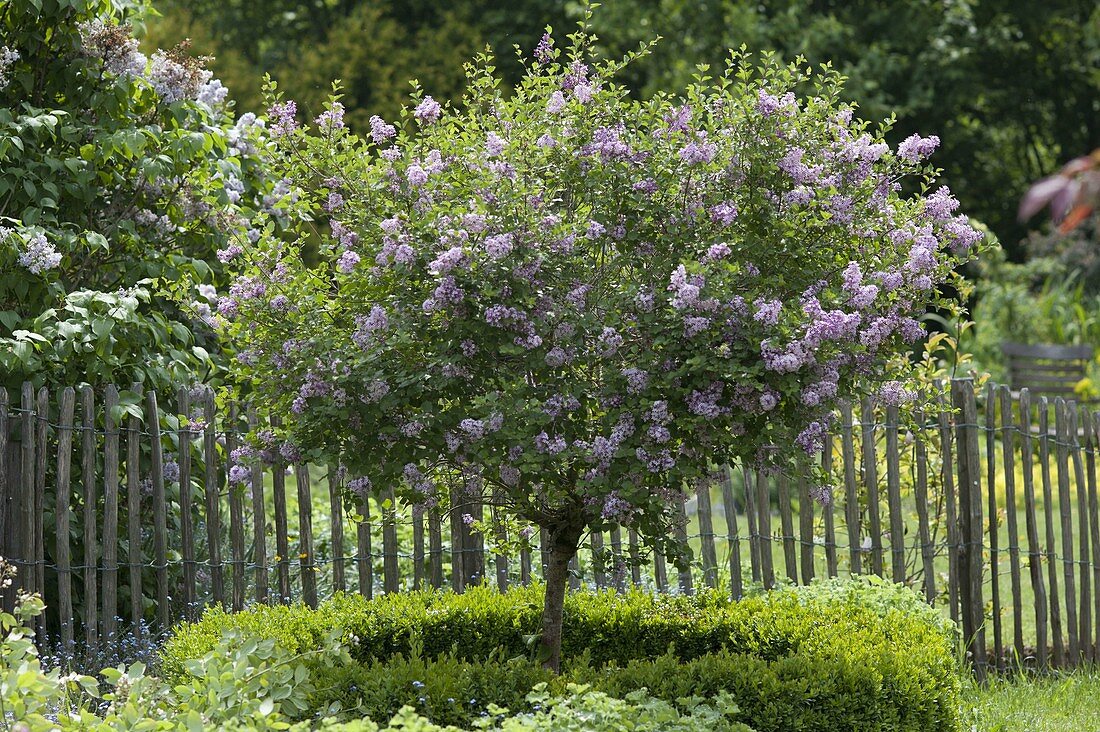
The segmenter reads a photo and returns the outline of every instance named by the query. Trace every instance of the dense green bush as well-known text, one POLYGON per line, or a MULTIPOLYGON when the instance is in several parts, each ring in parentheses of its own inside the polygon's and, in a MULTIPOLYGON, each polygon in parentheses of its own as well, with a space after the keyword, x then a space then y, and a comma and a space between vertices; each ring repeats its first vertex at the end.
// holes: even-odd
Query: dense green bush
POLYGON ((711 698, 727 690, 742 710, 739 719, 760 730, 956 730, 959 680, 953 625, 909 590, 882 582, 826 582, 811 587, 777 591, 732 602, 719 593, 705 592, 695 596, 655 596, 641 592, 574 593, 567 598, 563 644, 566 666, 561 677, 552 677, 531 660, 530 641, 538 627, 541 588, 518 588, 503 595, 477 587, 460 596, 447 593, 395 594, 371 601, 343 595, 313 611, 303 607, 258 607, 236 615, 210 609, 200 621, 180 626, 162 653, 163 671, 169 678, 180 672, 185 659, 206 654, 224 631, 235 629, 275 640, 297 654, 318 646, 333 628, 339 629, 357 663, 319 671, 310 707, 386 720, 407 704, 439 724, 468 724, 494 705, 523 710, 525 693, 536 683, 546 682, 559 693, 569 681, 582 682, 617 698, 643 687, 667 702, 690 696, 711 698))

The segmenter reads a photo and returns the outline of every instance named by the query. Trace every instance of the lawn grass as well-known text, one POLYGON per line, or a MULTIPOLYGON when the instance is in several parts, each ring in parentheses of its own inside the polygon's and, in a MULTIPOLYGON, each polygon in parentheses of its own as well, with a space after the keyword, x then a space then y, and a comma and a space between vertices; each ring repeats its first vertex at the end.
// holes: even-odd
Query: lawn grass
POLYGON ((968 681, 964 691, 963 729, 973 732, 1091 732, 1100 729, 1100 668, 1092 667, 1069 673, 1040 677, 1023 677, 993 678, 984 686, 968 681))

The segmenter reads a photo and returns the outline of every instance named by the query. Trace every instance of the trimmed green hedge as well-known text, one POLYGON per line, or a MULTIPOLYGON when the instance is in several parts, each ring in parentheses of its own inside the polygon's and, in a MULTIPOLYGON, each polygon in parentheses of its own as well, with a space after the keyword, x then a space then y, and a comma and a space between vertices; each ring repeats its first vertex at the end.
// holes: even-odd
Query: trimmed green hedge
POLYGON ((162 653, 163 670, 169 677, 182 671, 182 662, 207 652, 225 630, 234 628, 277 641, 292 651, 305 651, 323 643, 331 628, 341 628, 358 664, 328 671, 318 681, 317 710, 336 702, 345 710, 384 720, 408 703, 439 723, 466 724, 492 703, 518 710, 532 685, 545 680, 558 689, 568 681, 582 682, 618 697, 644 686, 657 698, 709 697, 727 689, 742 710, 739 719, 759 730, 909 730, 954 732, 957 728, 960 671, 955 652, 957 639, 952 624, 908 590, 883 583, 832 581, 808 587, 776 591, 734 602, 711 591, 691 597, 609 592, 571 594, 567 597, 562 647, 568 664, 561 678, 554 679, 530 660, 528 639, 538 630, 542 588, 521 588, 502 594, 479 588, 458 596, 448 593, 394 594, 371 601, 343 595, 312 611, 302 607, 258 607, 236 615, 210 609, 197 623, 180 626, 162 653))

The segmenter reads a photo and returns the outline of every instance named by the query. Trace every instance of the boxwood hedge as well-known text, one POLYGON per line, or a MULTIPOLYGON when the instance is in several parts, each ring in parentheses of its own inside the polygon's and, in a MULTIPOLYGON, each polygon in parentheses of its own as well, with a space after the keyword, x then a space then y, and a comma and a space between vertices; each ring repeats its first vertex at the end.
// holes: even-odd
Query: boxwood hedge
POLYGON ((291 651, 306 651, 324 642, 332 628, 340 628, 357 664, 326 671, 314 704, 319 711, 338 704, 343 710, 382 720, 409 703, 438 723, 465 724, 491 704, 520 709, 532 684, 582 682, 616 697, 644 687, 657 698, 712 697, 726 689, 741 709, 740 720, 759 730, 911 730, 952 732, 957 729, 960 675, 954 626, 907 589, 875 581, 832 581, 803 588, 779 590, 734 601, 717 592, 672 596, 642 592, 577 592, 567 597, 563 645, 566 667, 556 680, 530 659, 531 640, 539 625, 542 592, 540 587, 518 588, 503 594, 477 587, 461 595, 428 592, 393 594, 369 601, 354 595, 341 595, 313 610, 300 606, 257 606, 237 615, 211 608, 199 621, 179 626, 162 653, 162 674, 181 674, 183 661, 210 650, 224 631, 235 628, 277 641, 291 651))

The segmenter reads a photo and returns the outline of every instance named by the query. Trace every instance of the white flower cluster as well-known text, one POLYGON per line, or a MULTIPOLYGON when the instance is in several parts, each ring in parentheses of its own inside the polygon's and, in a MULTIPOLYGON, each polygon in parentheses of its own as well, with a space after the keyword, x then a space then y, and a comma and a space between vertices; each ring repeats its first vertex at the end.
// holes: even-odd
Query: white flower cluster
POLYGON ((132 37, 127 27, 108 24, 98 19, 82 22, 79 27, 82 45, 82 51, 85 55, 102 58, 107 71, 117 75, 142 76, 145 71, 148 59, 139 49, 137 40, 132 37))
MULTIPOLYGON (((32 274, 39 275, 60 265, 63 256, 56 251, 43 233, 39 232, 32 235, 27 239, 18 257, 18 264, 26 269, 32 274)), ((15 233, 10 229, 0 226, 0 242, 6 242, 15 233)))
POLYGON ((108 24, 101 20, 90 20, 79 25, 83 55, 103 59, 105 69, 114 75, 141 78, 149 83, 166 104, 189 99, 197 101, 213 109, 224 103, 229 92, 220 81, 212 78, 212 73, 202 68, 202 60, 187 57, 182 48, 172 52, 156 51, 150 59, 140 52, 137 40, 133 38, 129 26, 108 24))
POLYGON ((0 87, 6 86, 10 80, 8 73, 13 64, 20 59, 20 55, 17 51, 6 46, 0 46, 0 87))

